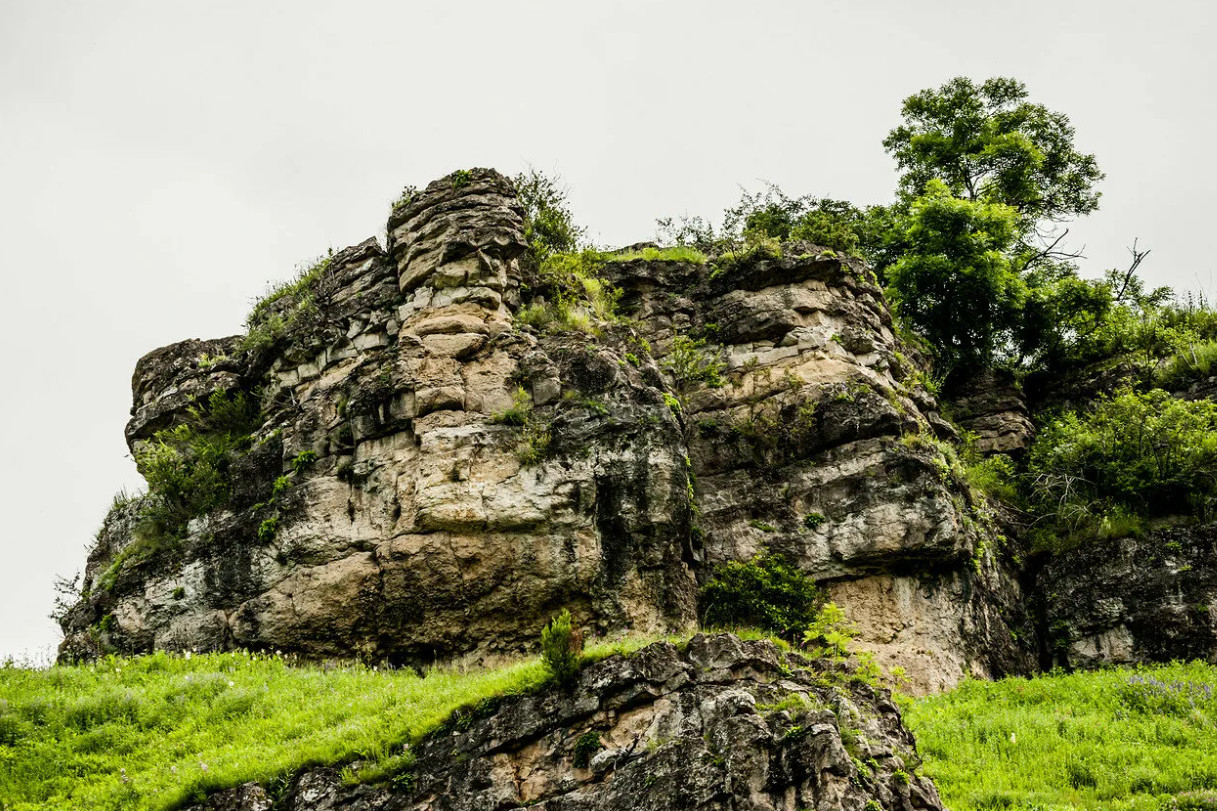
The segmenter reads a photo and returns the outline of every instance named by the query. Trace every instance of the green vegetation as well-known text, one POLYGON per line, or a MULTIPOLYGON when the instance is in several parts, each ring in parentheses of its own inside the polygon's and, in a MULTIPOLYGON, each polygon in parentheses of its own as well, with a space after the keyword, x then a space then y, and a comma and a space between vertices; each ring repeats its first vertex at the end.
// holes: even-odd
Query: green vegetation
MULTIPOLYGON (((408 747, 446 723, 459 710, 472 708, 494 698, 536 690, 554 679, 554 671, 537 656, 495 668, 432 668, 420 676, 410 669, 394 670, 354 663, 306 665, 281 656, 242 652, 198 655, 158 653, 136 657, 107 656, 90 665, 57 666, 41 671, 0 664, 0 806, 9 811, 88 808, 118 811, 176 809, 201 800, 209 792, 251 781, 284 788, 290 775, 313 765, 347 765, 342 776, 351 783, 399 780, 413 762, 408 747)), ((614 654, 627 655, 657 640, 681 644, 688 638, 632 635, 591 645, 563 666, 574 669, 614 654)), ((599 746, 590 739, 576 742, 576 754, 590 757, 599 746)), ((566 652, 573 649, 579 632, 568 627, 566 652)))
POLYGON ((747 562, 730 562, 718 567, 712 579, 702 587, 699 595, 703 626, 733 628, 743 626, 771 632, 788 641, 800 640, 816 621, 824 600, 814 582, 791 563, 775 553, 763 551, 747 562))
POLYGON ((201 799, 205 792, 255 779, 271 783, 309 764, 367 761, 364 768, 347 776, 356 780, 380 779, 409 763, 403 747, 439 726, 459 707, 493 697, 535 689, 549 678, 540 662, 534 659, 496 670, 431 670, 422 678, 410 670, 386 671, 354 664, 336 668, 293 665, 278 657, 240 653, 180 657, 158 653, 136 658, 108 657, 91 666, 61 666, 42 671, 3 667, 0 676, 0 795, 13 811, 28 808, 168 809, 201 799))
POLYGON ((598 732, 590 731, 579 736, 574 746, 572 764, 576 768, 587 768, 593 756, 604 747, 598 732))
POLYGON ((761 252, 780 257, 779 243, 789 241, 806 241, 832 250, 850 253, 856 251, 860 243, 859 230, 865 215, 847 202, 806 196, 791 198, 774 184, 767 184, 762 192, 743 191, 736 205, 725 210, 721 223, 717 226, 700 217, 662 218, 657 222, 661 240, 717 257, 737 261, 761 252))
POLYGON ((678 390, 685 391, 701 385, 710 388, 718 388, 724 385, 725 381, 722 375, 726 364, 705 348, 706 341, 702 339, 694 340, 684 335, 676 335, 669 353, 664 359, 662 364, 665 369, 672 373, 678 390))
POLYGON ((1018 326, 1018 318, 1026 293, 1025 285, 1007 252, 1016 238, 1017 211, 1008 205, 955 198, 942 181, 933 178, 899 224, 905 249, 887 271, 889 295, 895 308, 935 349, 940 366, 988 364, 1011 339, 1018 326))
POLYGON ((569 204, 567 190, 559 178, 550 176, 531 168, 526 172, 517 175, 513 180, 519 199, 525 210, 524 235, 534 262, 539 265, 548 257, 554 254, 577 252, 584 244, 586 229, 576 225, 569 204))
POLYGON ((493 414, 491 419, 494 423, 521 427, 528 424, 532 411, 532 398, 522 386, 518 386, 513 395, 513 406, 505 411, 493 414))
POLYGON ((605 254, 605 261, 612 262, 626 262, 640 259, 646 261, 667 261, 697 264, 704 264, 708 263, 708 257, 700 251, 691 247, 679 245, 673 247, 663 248, 645 248, 639 251, 629 251, 605 254))
POLYGON ((621 291, 606 284, 598 273, 605 262, 605 254, 590 248, 574 253, 549 253, 541 260, 537 273, 537 283, 531 291, 532 301, 517 313, 516 320, 543 330, 560 331, 568 330, 597 335, 603 325, 617 321, 616 308, 621 291))
POLYGON ((604 324, 616 321, 616 305, 620 292, 605 284, 599 272, 609 257, 585 242, 586 229, 576 224, 569 203, 567 190, 558 178, 531 169, 516 176, 513 181, 524 209, 524 235, 529 247, 526 264, 534 277, 522 290, 526 304, 516 314, 516 321, 547 331, 576 331, 597 335, 604 324))
POLYGON ((565 684, 571 682, 578 672, 583 652, 583 639, 581 631, 577 628, 572 628, 572 618, 569 610, 563 609, 561 613, 551 619, 541 633, 541 661, 548 672, 559 682, 565 684))
POLYGON ((328 254, 298 266, 295 276, 286 282, 272 285, 254 305, 246 319, 247 332, 238 346, 243 351, 265 350, 272 346, 285 334, 305 325, 319 313, 315 298, 316 286, 329 270, 333 254, 332 248, 328 254))
POLYGON ((990 809, 1123 811, 1184 808, 1217 809, 1217 667, 1202 662, 1162 666, 1008 679, 991 683, 968 680, 951 692, 906 703, 905 720, 917 736, 925 774, 935 779, 946 805, 955 811, 986 811, 990 809))
POLYGON ((410 204, 416 198, 419 193, 418 187, 411 185, 406 185, 398 197, 391 205, 391 213, 396 214, 410 204))
POLYGON ((1177 399, 1161 389, 1140 393, 1129 390, 1098 399, 1088 411, 1065 413, 1044 425, 1030 454, 1031 496, 1044 523, 1074 539, 1129 534, 1138 528, 1141 518, 1181 514, 1204 518, 1212 516, 1217 495, 1217 403, 1177 399))
POLYGON ((1093 155, 1080 154, 1073 144, 1075 133, 1066 115, 1029 102, 1025 85, 1011 78, 990 78, 979 85, 965 77, 957 77, 937 89, 925 89, 905 99, 902 109, 904 123, 891 131, 882 144, 896 160, 901 172, 900 195, 909 201, 922 194, 932 179, 944 182, 952 195, 974 201, 997 202, 1012 206, 1028 224, 1087 214, 1097 209, 1099 194, 1093 187, 1103 176, 1093 155))
POLYGON ((136 467, 148 484, 148 493, 141 503, 141 524, 138 542, 155 545, 181 538, 190 520, 227 504, 229 497, 229 467, 251 444, 250 434, 260 425, 260 414, 255 400, 243 392, 232 394, 222 390, 213 393, 205 403, 189 407, 186 421, 172 428, 158 431, 150 441, 136 453, 136 467))

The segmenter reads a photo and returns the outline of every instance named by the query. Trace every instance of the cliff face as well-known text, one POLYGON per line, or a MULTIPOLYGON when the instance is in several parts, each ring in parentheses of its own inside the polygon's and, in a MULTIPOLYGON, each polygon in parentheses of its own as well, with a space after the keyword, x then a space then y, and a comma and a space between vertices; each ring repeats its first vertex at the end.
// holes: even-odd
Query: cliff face
POLYGON ((1217 659, 1217 535, 1212 524, 1155 531, 1143 538, 1126 538, 1091 543, 1055 557, 1040 574, 1038 593, 1044 618, 1046 663, 1059 666, 1088 668, 1135 663, 1217 659))
POLYGON ((335 254, 309 288, 268 303, 261 317, 287 326, 267 340, 188 341, 154 351, 136 365, 128 440, 135 451, 217 391, 248 391, 260 408, 252 446, 232 465, 230 501, 187 525, 184 537, 150 550, 138 538, 139 501, 113 510, 88 561, 85 600, 66 618, 64 656, 88 655, 102 644, 122 650, 272 648, 314 656, 361 655, 403 664, 527 649, 550 614, 565 606, 588 631, 684 629, 696 620, 696 589, 722 562, 747 559, 763 547, 783 552, 820 580, 885 664, 901 664, 921 689, 949 686, 966 674, 995 675, 1030 668, 1030 657, 1013 642, 1022 602, 990 522, 945 461, 936 439, 952 435, 920 380, 918 359, 896 336, 880 291, 864 266, 809 245, 785 245, 782 259, 753 257, 722 273, 702 264, 639 260, 607 263, 605 279, 622 290, 623 320, 597 335, 539 332, 515 318, 528 277, 521 210, 509 181, 487 169, 435 181, 390 218, 387 251, 373 239, 335 254))
POLYGON ((408 770, 381 787, 345 785, 333 768, 314 769, 295 776, 276 805, 266 788, 252 783, 217 795, 193 811, 268 811, 273 807, 297 811, 383 811, 408 808, 449 810, 542 806, 548 809, 821 809, 942 809, 933 783, 917 775, 914 743, 889 695, 862 685, 845 688, 824 686, 825 676, 815 665, 764 642, 743 642, 729 635, 698 636, 683 651, 663 642, 627 658, 615 657, 586 668, 571 689, 554 688, 535 696, 511 698, 459 717, 414 748, 415 760, 408 770))

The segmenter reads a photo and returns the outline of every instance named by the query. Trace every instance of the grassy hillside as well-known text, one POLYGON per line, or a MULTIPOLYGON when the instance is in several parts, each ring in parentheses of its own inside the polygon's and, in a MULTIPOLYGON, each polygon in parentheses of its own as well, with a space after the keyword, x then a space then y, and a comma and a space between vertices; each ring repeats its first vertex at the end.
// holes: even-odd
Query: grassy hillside
MULTIPOLYGON (((133 658, 111 657, 92 665, 37 670, 0 666, 0 809, 174 809, 202 797, 206 791, 254 780, 281 786, 292 773, 306 765, 364 762, 345 774, 350 780, 373 780, 390 775, 409 761, 405 745, 441 725, 457 708, 492 697, 532 690, 547 682, 549 674, 536 658, 493 669, 436 669, 421 677, 408 670, 385 671, 359 665, 328 667, 295 665, 278 657, 240 652, 186 657, 159 653, 133 658)), ((631 651, 652 640, 635 638, 588 648, 586 659, 631 651)))
POLYGON ((1057 809, 1217 809, 1217 667, 1198 662, 1159 667, 1010 679, 994 683, 969 681, 950 693, 919 699, 906 709, 906 722, 916 732, 926 774, 934 778, 951 811, 1002 809, 1053 811, 1057 809))

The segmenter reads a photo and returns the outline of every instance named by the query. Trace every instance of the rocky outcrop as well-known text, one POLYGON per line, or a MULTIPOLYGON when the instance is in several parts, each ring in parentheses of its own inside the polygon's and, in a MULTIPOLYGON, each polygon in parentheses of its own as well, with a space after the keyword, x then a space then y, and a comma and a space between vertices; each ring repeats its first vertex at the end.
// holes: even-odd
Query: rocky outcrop
POLYGON ((1198 659, 1217 663, 1217 527, 1209 525, 1155 531, 1142 538, 1126 538, 1088 544, 1052 557, 1040 575, 1038 591, 1043 602, 1047 665, 1088 668, 1111 665, 1198 659))
POLYGON ((1035 431, 1022 388, 1009 372, 988 371, 966 381, 959 391, 950 393, 950 402, 955 422, 974 437, 975 450, 982 454, 1004 453, 1017 455, 1029 450, 1035 437, 1035 431))
POLYGON ((687 565, 689 529, 688 479, 678 425, 653 377, 624 361, 622 339, 539 335, 513 327, 511 306, 520 284, 521 212, 508 181, 490 170, 439 180, 392 216, 387 254, 372 240, 332 256, 305 303, 288 296, 273 302, 266 317, 290 325, 271 345, 239 350, 234 342, 186 342, 154 352, 138 363, 129 436, 134 449, 159 429, 183 420, 186 407, 219 389, 257 392, 264 421, 234 472, 230 507, 191 522, 186 537, 155 554, 123 557, 138 536, 123 510, 110 516, 86 572, 86 601, 68 617, 65 655, 86 654, 100 642, 120 650, 245 647, 290 650, 310 656, 362 656, 402 663, 518 650, 532 643, 548 616, 564 605, 590 630, 683 628, 694 619, 694 581, 687 565), (533 394, 525 426, 503 419, 520 387, 533 394))
POLYGON ((1032 662, 1017 642, 1022 602, 991 521, 947 459, 954 431, 922 383, 924 363, 897 337, 881 291, 866 266, 810 244, 787 244, 779 257, 761 254, 707 264, 640 259, 606 262, 601 276, 619 290, 622 319, 595 334, 538 330, 515 317, 537 282, 525 256, 522 213, 510 182, 491 170, 472 170, 438 180, 393 210, 385 250, 373 239, 328 257, 302 281, 259 305, 248 337, 185 342, 152 352, 137 364, 128 440, 137 452, 161 430, 184 423, 214 392, 244 392, 257 401, 258 423, 248 448, 231 464, 228 499, 165 544, 141 536, 138 502, 111 513, 89 558, 84 599, 66 618, 65 659, 99 650, 273 648, 313 657, 356 656, 406 665, 462 656, 481 658, 528 649, 549 615, 566 606, 587 631, 687 629, 696 619, 696 589, 724 562, 748 559, 764 547, 782 553, 821 582, 887 666, 904 666, 918 690, 951 686, 964 675, 994 676, 1028 669, 1032 662))
POLYGON ((412 748, 416 759, 407 771, 381 786, 346 786, 334 768, 312 769, 296 776, 276 805, 265 788, 251 784, 215 796, 194 811, 267 811, 272 807, 295 811, 422 809, 439 811, 536 806, 554 810, 701 809, 885 809, 905 811, 942 808, 932 782, 918 775, 914 741, 888 695, 765 642, 743 642, 731 635, 695 636, 683 651, 667 643, 655 644, 629 657, 616 656, 586 668, 571 689, 552 688, 537 695, 512 698, 462 713, 412 748))
POLYGON ((678 393, 698 505, 698 577, 705 581, 722 562, 748 559, 764 547, 782 553, 816 577, 857 626, 862 641, 884 665, 904 667, 918 691, 952 686, 965 675, 986 677, 1028 671, 1034 663, 1011 629, 1030 625, 992 524, 947 462, 939 439, 955 435, 923 383, 923 363, 897 337, 881 290, 865 265, 810 244, 784 244, 781 258, 751 257, 731 269, 639 260, 610 266, 609 279, 623 290, 622 308, 636 320, 678 393), (703 343, 695 349, 694 374, 689 374, 689 336, 703 343))

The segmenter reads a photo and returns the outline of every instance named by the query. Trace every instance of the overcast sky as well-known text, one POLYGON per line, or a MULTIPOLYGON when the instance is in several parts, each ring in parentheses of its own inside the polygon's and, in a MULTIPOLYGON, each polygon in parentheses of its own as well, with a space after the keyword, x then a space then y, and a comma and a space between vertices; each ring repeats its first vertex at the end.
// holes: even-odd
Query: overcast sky
POLYGON ((1133 237, 1153 251, 1144 268, 1150 282, 1212 291, 1217 57, 1212 2, 1037 1, 647 2, 237 2, 0 0, 0 265, 4 367, 0 414, 0 654, 40 656, 60 638, 49 619, 54 575, 75 573, 115 491, 140 485, 123 440, 133 365, 148 350, 180 339, 238 333, 251 299, 302 260, 382 232, 388 205, 404 184, 420 185, 460 167, 492 166, 511 174, 531 164, 566 178, 578 216, 603 243, 623 244, 653 237, 655 217, 687 212, 714 215, 763 178, 794 192, 846 198, 861 204, 887 201, 895 185, 894 165, 880 146, 905 96, 958 75, 1019 77, 1037 100, 1072 117, 1080 149, 1095 153, 1107 174, 1100 212, 1073 227, 1091 274, 1124 262, 1133 237))

